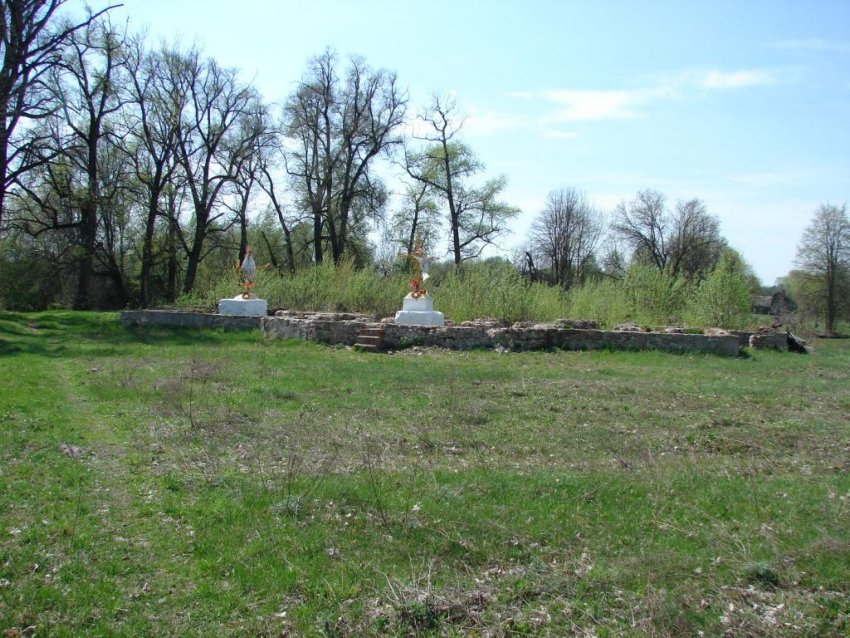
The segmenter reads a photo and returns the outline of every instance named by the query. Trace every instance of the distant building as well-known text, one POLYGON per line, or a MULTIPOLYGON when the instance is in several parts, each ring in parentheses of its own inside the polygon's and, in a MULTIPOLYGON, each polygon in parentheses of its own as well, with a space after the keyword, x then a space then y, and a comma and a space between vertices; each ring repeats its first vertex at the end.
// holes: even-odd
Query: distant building
POLYGON ((784 291, 780 290, 771 295, 755 296, 752 299, 752 313, 757 314, 779 316, 788 314, 796 310, 796 304, 789 298, 785 295, 784 291))

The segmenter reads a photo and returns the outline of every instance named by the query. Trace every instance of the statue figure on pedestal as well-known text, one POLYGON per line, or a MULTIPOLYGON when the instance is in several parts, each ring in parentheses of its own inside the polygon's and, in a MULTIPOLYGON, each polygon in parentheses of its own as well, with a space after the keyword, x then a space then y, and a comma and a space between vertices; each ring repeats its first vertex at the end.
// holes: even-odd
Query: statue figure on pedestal
POLYGON ((413 253, 407 256, 414 260, 415 274, 414 279, 411 280, 411 294, 414 299, 427 295, 427 289, 424 288, 424 283, 429 277, 428 269, 430 264, 433 260, 432 256, 425 254, 421 238, 417 237, 416 243, 416 247, 413 253))
POLYGON ((257 298, 251 294, 254 284, 254 279, 257 269, 256 263, 250 244, 247 248, 241 264, 237 261, 235 266, 240 278, 242 292, 231 299, 221 299, 218 304, 219 314, 235 316, 262 317, 267 316, 268 305, 266 300, 257 298))
POLYGON ((256 270, 256 264, 253 255, 251 246, 249 244, 246 248, 246 252, 243 260, 239 268, 240 271, 244 277, 242 297, 244 299, 249 299, 250 295, 250 291, 254 286, 254 277, 256 270))
POLYGON ((414 278, 410 281, 411 291, 402 301, 402 310, 395 314, 395 323, 402 325, 440 327, 444 325, 444 313, 433 310, 433 299, 429 294, 423 283, 429 278, 429 265, 435 259, 425 253, 421 239, 417 238, 415 251, 406 256, 414 261, 414 278))

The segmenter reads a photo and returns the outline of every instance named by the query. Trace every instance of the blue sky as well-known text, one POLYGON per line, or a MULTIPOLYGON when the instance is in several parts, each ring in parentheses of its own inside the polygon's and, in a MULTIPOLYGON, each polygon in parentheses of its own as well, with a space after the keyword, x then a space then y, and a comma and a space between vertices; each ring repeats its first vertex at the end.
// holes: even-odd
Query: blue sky
POLYGON ((226 66, 238 67, 269 101, 281 101, 293 90, 309 58, 330 47, 343 56, 361 54, 371 66, 392 69, 409 92, 412 112, 427 105, 432 94, 453 94, 467 117, 462 136, 486 165, 486 178, 505 173, 510 182, 504 199, 524 211, 502 244, 508 249, 521 242, 549 192, 568 185, 580 189, 605 212, 645 187, 663 191, 670 201, 699 197, 720 220, 723 234, 747 259, 766 285, 791 270, 799 237, 819 204, 850 202, 850 1, 581 2, 548 0, 342 0, 284 1, 238 0, 126 0, 113 14, 115 21, 128 20, 133 31, 148 27, 152 46, 160 39, 196 43, 226 66))

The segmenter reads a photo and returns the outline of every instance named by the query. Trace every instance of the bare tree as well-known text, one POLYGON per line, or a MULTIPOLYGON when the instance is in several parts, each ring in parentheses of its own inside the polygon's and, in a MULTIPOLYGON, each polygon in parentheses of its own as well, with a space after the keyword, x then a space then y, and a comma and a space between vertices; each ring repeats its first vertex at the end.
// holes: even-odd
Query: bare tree
POLYGON ((545 207, 532 224, 532 244, 537 254, 549 268, 551 282, 567 289, 584 280, 590 263, 594 263, 595 252, 602 234, 603 226, 599 213, 590 205, 583 193, 573 188, 563 188, 549 193, 545 207))
POLYGON ((341 94, 340 112, 338 186, 335 196, 336 214, 330 217, 336 230, 330 234, 334 261, 339 262, 348 242, 350 224, 361 221, 355 217, 378 214, 386 199, 385 188, 369 169, 374 158, 401 143, 401 137, 395 134, 404 120, 407 100, 397 84, 397 74, 380 70, 373 73, 361 58, 352 58, 341 94))
POLYGON ((405 151, 405 169, 412 178, 429 186, 434 194, 442 199, 447 209, 452 252, 455 265, 459 265, 465 260, 479 256, 486 245, 491 244, 506 231, 506 222, 520 211, 498 199, 508 182, 503 176, 487 181, 483 186, 475 187, 468 181, 484 167, 468 146, 455 139, 463 123, 457 112, 456 103, 436 97, 428 112, 420 116, 428 132, 415 138, 426 143, 423 149, 405 151))
MULTIPOLYGON (((113 145, 120 134, 116 129, 116 121, 113 117, 122 107, 124 102, 119 90, 123 61, 120 53, 126 35, 113 28, 107 20, 97 20, 69 36, 69 45, 62 63, 56 67, 59 76, 54 84, 66 124, 71 131, 70 148, 77 151, 69 154, 85 177, 84 194, 80 203, 80 218, 79 229, 81 253, 78 287, 74 306, 78 308, 90 307, 89 288, 94 265, 101 216, 112 204, 110 195, 121 181, 103 179, 101 173, 108 146, 113 145)), ((108 272, 126 299, 125 283, 113 256, 106 253, 108 272)))
POLYGON ((293 145, 287 164, 287 170, 300 197, 300 203, 312 218, 314 257, 315 263, 322 263, 324 258, 323 233, 331 205, 334 178, 333 119, 334 96, 338 79, 333 67, 334 57, 327 51, 324 56, 311 60, 307 74, 296 92, 288 101, 286 107, 286 128, 293 145))
POLYGON ((609 234, 604 240, 601 262, 602 270, 604 274, 615 279, 622 279, 625 275, 628 265, 627 260, 618 242, 616 237, 609 234))
POLYGON ((667 243, 669 250, 669 268, 673 276, 682 275, 689 279, 702 280, 712 271, 719 261, 723 250, 726 246, 726 241, 720 236, 718 219, 709 214, 704 203, 697 199, 677 202, 675 211, 672 218, 670 238, 667 243))
POLYGON ((28 226, 40 233, 73 229, 76 243, 77 287, 74 302, 74 308, 90 308, 90 287, 97 257, 116 287, 119 304, 128 298, 121 261, 114 252, 118 230, 112 224, 125 224, 126 220, 115 208, 119 191, 127 181, 121 178, 123 164, 113 151, 119 133, 115 115, 124 105, 119 91, 122 62, 119 53, 125 36, 104 19, 97 19, 68 35, 63 56, 54 64, 44 84, 53 97, 55 117, 40 120, 36 134, 54 139, 51 161, 43 172, 44 180, 26 183, 19 178, 18 183, 35 202, 42 202, 42 210, 62 211, 44 201, 50 188, 59 188, 60 200, 68 202, 74 212, 71 218, 43 214, 27 219, 28 226))
POLYGON ((235 175, 232 192, 232 203, 226 205, 233 212, 240 231, 239 252, 240 264, 246 254, 248 243, 248 209, 253 196, 261 189, 263 177, 270 177, 265 170, 268 165, 267 157, 270 151, 277 146, 277 131, 272 125, 266 106, 260 103, 255 111, 246 115, 239 121, 240 133, 238 138, 249 145, 240 155, 235 167, 235 175))
POLYGON ((238 167, 253 150, 255 136, 260 134, 258 127, 252 125, 240 126, 241 120, 254 118, 261 106, 255 89, 238 81, 236 70, 224 69, 211 59, 202 60, 200 51, 194 50, 187 53, 171 52, 166 55, 169 76, 178 105, 180 127, 177 133, 177 158, 186 176, 194 214, 191 240, 181 239, 188 257, 183 285, 184 292, 190 292, 193 288, 199 265, 205 256, 205 242, 211 233, 225 230, 234 222, 227 217, 221 201, 226 188, 235 181, 238 167))
MULTIPOLYGON (((281 156, 275 151, 280 149, 273 146, 260 155, 258 166, 259 175, 258 180, 259 186, 268 198, 270 208, 274 213, 283 234, 284 248, 286 259, 286 267, 290 273, 294 273, 296 269, 292 232, 293 226, 301 221, 298 217, 294 218, 287 214, 286 207, 276 185, 277 181, 272 173, 278 168, 273 158, 281 156)), ((270 255, 274 256, 274 251, 266 238, 270 255)))
POLYGON ((612 228, 635 253, 647 259, 661 271, 665 268, 669 259, 668 230, 669 221, 665 212, 666 197, 660 192, 648 189, 638 192, 636 197, 630 202, 621 201, 615 210, 615 218, 612 228))
POLYGON ((120 141, 132 171, 144 212, 144 225, 139 286, 139 302, 145 308, 153 300, 152 277, 156 260, 154 245, 157 223, 163 220, 170 225, 165 210, 167 191, 173 188, 177 169, 176 144, 179 127, 178 97, 174 95, 175 85, 169 82, 164 54, 145 52, 143 41, 139 38, 126 42, 125 57, 128 72, 128 98, 133 105, 125 113, 128 135, 120 141))
POLYGON ((715 267, 727 242, 720 236, 718 219, 707 212, 705 204, 697 199, 677 202, 674 212, 667 211, 665 195, 655 190, 641 190, 632 201, 620 203, 615 210, 612 230, 631 249, 634 256, 645 259, 661 271, 666 269, 674 276, 682 275, 690 279, 702 279, 715 267))
MULTIPOLYGON (((73 299, 73 292, 69 296, 67 281, 75 275, 68 266, 78 259, 78 240, 80 175, 71 163, 62 157, 35 167, 19 178, 18 183, 21 195, 17 200, 11 230, 27 238, 29 244, 34 248, 38 245, 41 259, 49 261, 55 274, 53 293, 64 300, 73 299)), ((40 122, 40 135, 50 148, 59 149, 65 147, 64 131, 58 118, 51 118, 40 122)))
POLYGON ((817 283, 825 317, 827 334, 833 335, 835 331, 835 321, 841 306, 846 305, 850 302, 840 291, 840 286, 842 275, 846 277, 850 268, 850 221, 847 214, 846 205, 838 206, 824 204, 819 207, 811 223, 805 230, 797 250, 796 265, 817 283))
POLYGON ((338 73, 336 56, 330 50, 312 60, 299 87, 286 103, 286 131, 292 143, 288 156, 287 167, 303 207, 313 218, 314 261, 321 263, 324 257, 323 241, 327 239, 335 263, 342 258, 350 242, 350 230, 356 225, 355 213, 374 214, 376 205, 381 203, 382 186, 371 171, 373 160, 402 141, 395 133, 404 119, 406 98, 398 87, 396 75, 383 70, 373 71, 359 58, 352 58, 343 79, 338 73))
POLYGON ((0 227, 3 221, 7 188, 21 175, 42 159, 28 155, 26 146, 18 146, 15 142, 15 132, 21 121, 39 119, 51 114, 54 104, 42 92, 45 73, 58 63, 62 49, 73 34, 113 7, 108 7, 77 23, 57 24, 56 12, 67 0, 3 0, 0 16, 0 57, 2 61, 0 68, 0 180, 0 227))

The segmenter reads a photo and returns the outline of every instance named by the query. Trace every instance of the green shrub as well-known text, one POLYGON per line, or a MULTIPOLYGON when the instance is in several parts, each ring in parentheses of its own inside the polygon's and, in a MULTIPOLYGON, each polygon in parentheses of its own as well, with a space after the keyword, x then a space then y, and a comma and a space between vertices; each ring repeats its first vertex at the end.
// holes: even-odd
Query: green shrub
POLYGON ((0 309, 26 311, 45 310, 62 299, 62 280, 61 275, 44 255, 40 255, 36 249, 13 240, 2 240, 0 244, 0 309))
POLYGON ((681 323, 693 286, 681 278, 676 278, 652 266, 636 263, 630 266, 622 280, 607 279, 592 281, 570 291, 570 302, 571 316, 583 319, 592 319, 607 327, 626 321, 653 326, 681 323))
POLYGON ((612 279, 592 280, 579 287, 572 289, 569 294, 570 304, 570 316, 579 319, 593 320, 604 326, 609 327, 626 320, 629 314, 623 287, 621 281, 612 279))
MULTIPOLYGON (((741 327, 749 321, 750 296, 747 279, 724 259, 704 283, 698 286, 649 266, 633 263, 622 280, 606 279, 590 281, 566 293, 558 287, 528 282, 510 263, 500 260, 466 263, 460 269, 448 268, 427 282, 436 309, 455 322, 483 318, 491 318, 510 323, 518 321, 552 321, 563 318, 590 319, 607 328, 625 321, 652 326, 687 323, 693 326, 741 327)), ((350 260, 337 264, 328 262, 302 269, 293 275, 272 270, 257 271, 254 293, 268 301, 270 308, 364 313, 382 317, 391 316, 401 308, 403 298, 409 291, 410 274, 402 272, 385 277, 374 269, 358 269, 350 260)), ((214 310, 220 298, 233 298, 242 290, 236 270, 226 270, 211 287, 180 298, 181 307, 214 310)))
POLYGON ((527 282, 510 263, 501 261, 466 263, 459 269, 446 273, 439 285, 431 289, 434 298, 435 308, 443 312, 447 318, 457 322, 488 317, 511 323, 517 321, 547 321, 565 317, 568 306, 566 297, 560 289, 543 284, 527 282))
POLYGON ((685 279, 671 276, 667 271, 660 271, 652 266, 636 263, 629 267, 622 282, 630 320, 638 323, 650 325, 664 325, 681 323, 692 287, 685 279))
POLYGON ((686 315, 689 325, 715 326, 730 329, 743 328, 750 322, 751 296, 750 284, 745 274, 738 269, 732 261, 724 256, 709 276, 699 286, 690 300, 686 315))
MULTIPOLYGON (((386 278, 372 269, 358 269, 349 261, 336 265, 329 261, 297 271, 294 275, 266 269, 258 270, 255 279, 254 294, 267 300, 270 308, 283 308, 297 310, 359 312, 384 316, 392 314, 401 307, 401 298, 407 293, 407 276, 399 275, 386 278)), ((214 285, 205 290, 198 290, 179 299, 177 304, 183 307, 214 309, 221 298, 233 298, 242 290, 238 274, 234 271, 225 273, 214 285)))

